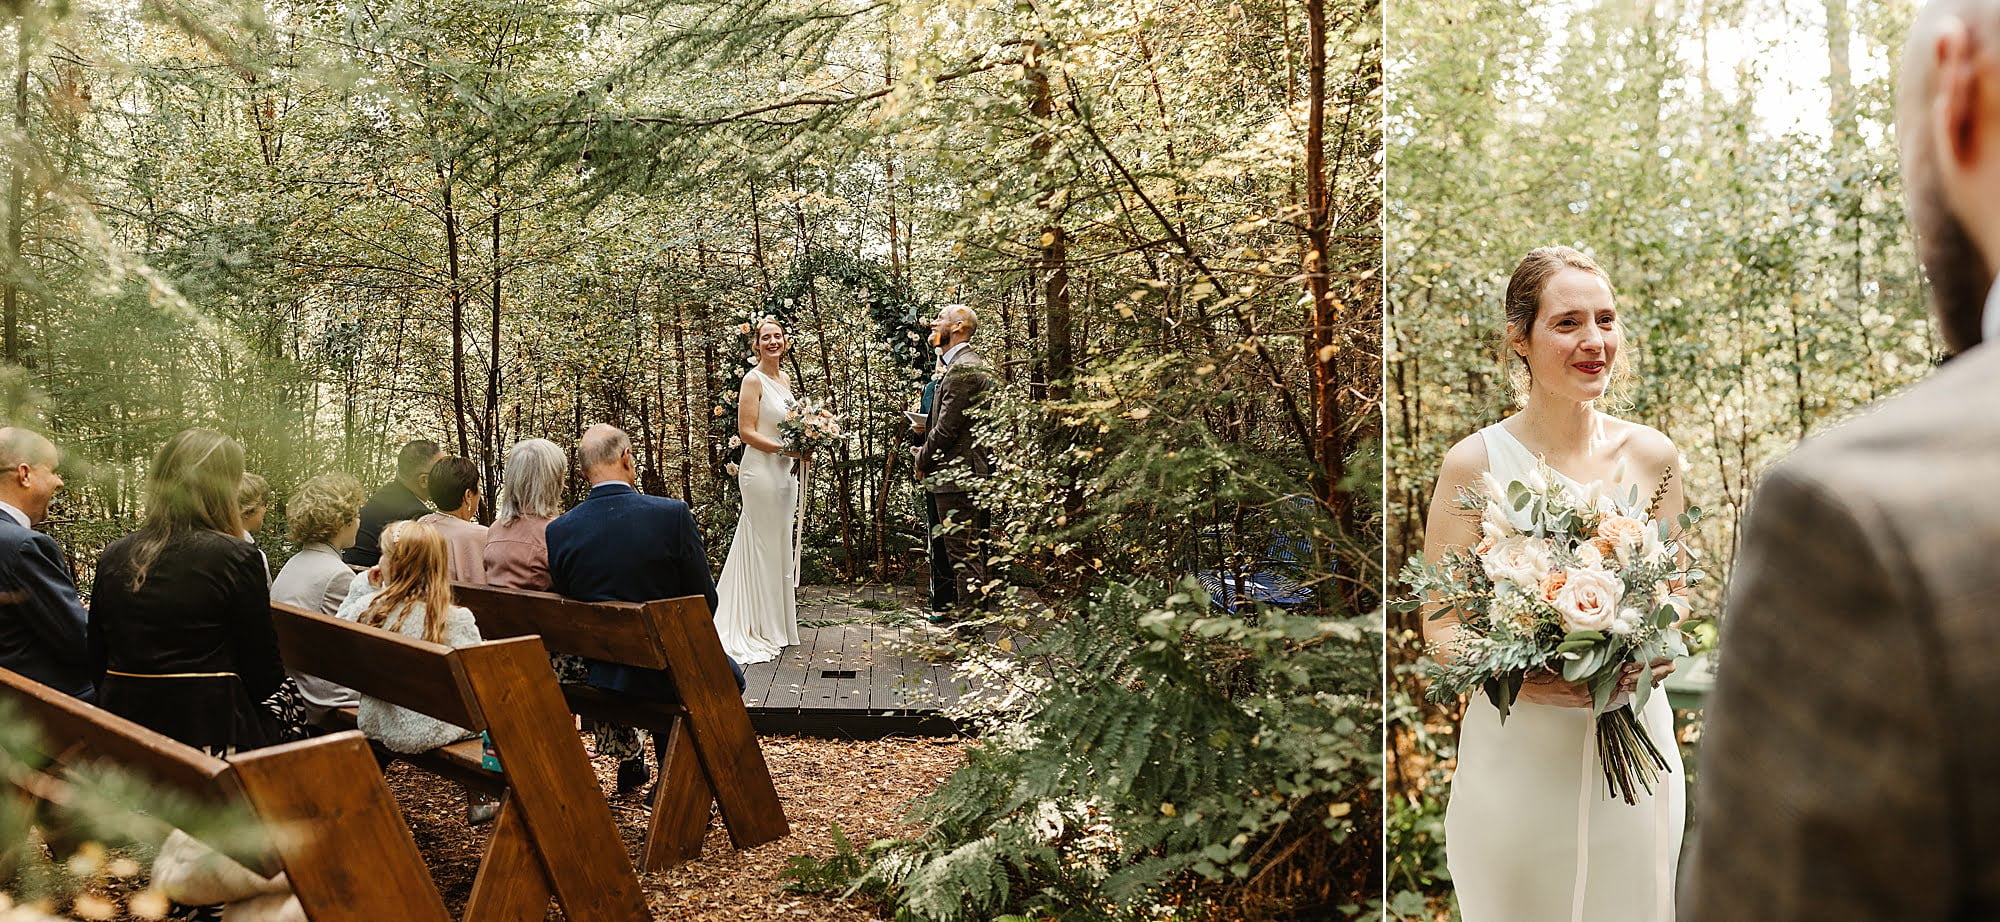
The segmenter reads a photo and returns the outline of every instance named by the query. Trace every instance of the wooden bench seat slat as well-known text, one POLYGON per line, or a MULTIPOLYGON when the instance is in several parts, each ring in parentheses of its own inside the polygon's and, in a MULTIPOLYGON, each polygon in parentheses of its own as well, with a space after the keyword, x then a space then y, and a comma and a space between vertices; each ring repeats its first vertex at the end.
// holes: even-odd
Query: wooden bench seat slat
POLYGON ((476 699, 465 691, 464 679, 450 658, 451 648, 328 617, 273 601, 272 608, 297 617, 272 619, 287 668, 360 690, 373 697, 473 730, 485 729, 487 720, 477 710, 476 699))

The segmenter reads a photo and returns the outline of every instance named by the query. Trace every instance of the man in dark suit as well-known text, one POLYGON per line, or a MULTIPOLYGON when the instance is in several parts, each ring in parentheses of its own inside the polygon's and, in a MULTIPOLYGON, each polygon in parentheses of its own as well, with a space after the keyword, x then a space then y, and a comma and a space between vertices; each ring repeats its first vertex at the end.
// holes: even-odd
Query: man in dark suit
POLYGON ((1811 439, 1764 476, 1745 519, 1723 625, 1718 673, 1701 744, 1696 839, 1684 881, 1681 918, 1704 922, 2000 919, 2000 735, 2000 570, 1993 558, 2000 531, 2000 495, 1991 490, 2000 440, 2000 304, 2000 71, 2000 0, 1935 0, 1917 15, 1902 59, 1897 128, 1909 213, 1931 286, 1937 327, 1955 360, 1867 413, 1811 439))
POLYGON ((94 677, 87 646, 87 617, 59 547, 52 537, 32 529, 45 519, 51 499, 65 482, 55 470, 60 458, 56 449, 46 438, 21 427, 0 428, 0 666, 89 702, 95 699, 94 677))
MULTIPOLYGON (((926 484, 936 503, 938 524, 935 530, 956 580, 954 596, 978 608, 987 608, 989 573, 984 546, 990 526, 987 512, 977 504, 979 482, 993 471, 990 453, 977 441, 970 409, 980 401, 991 386, 990 366, 969 345, 978 323, 974 309, 964 305, 946 305, 932 323, 932 344, 943 351, 941 376, 928 419, 923 444, 916 449, 915 475, 926 484)), ((948 623, 952 616, 936 611, 930 616, 933 623, 948 623)))
POLYGON ((384 526, 391 522, 417 519, 429 513, 432 507, 421 498, 427 494, 427 479, 431 467, 445 455, 434 441, 419 439, 405 444, 398 454, 397 477, 377 490, 360 511, 360 523, 355 544, 344 552, 343 559, 350 565, 361 567, 375 566, 380 560, 379 536, 384 526))
MULTIPOLYGON (((934 615, 949 611, 956 603, 957 597, 952 564, 937 528, 940 519, 935 495, 926 489, 924 493, 926 546, 929 574, 929 611, 934 615)), ((928 428, 928 420, 936 405, 936 396, 945 367, 940 354, 934 373, 924 385, 919 398, 917 411, 925 420, 912 424, 910 437, 913 450, 923 444, 928 428)))
MULTIPOLYGON (((711 612, 717 607, 717 592, 709 570, 704 544, 687 504, 677 499, 646 495, 633 488, 636 471, 629 435, 615 427, 599 423, 585 432, 578 447, 578 463, 593 488, 584 501, 547 525, 546 540, 553 591, 566 597, 587 602, 613 601, 640 602, 696 595, 704 596, 711 612)), ((657 700, 674 700, 675 692, 667 672, 594 661, 589 663, 588 685, 657 700)), ((742 667, 732 659, 730 664, 740 691, 746 686, 742 667)), ((654 734, 656 760, 664 759, 663 739, 654 734)))

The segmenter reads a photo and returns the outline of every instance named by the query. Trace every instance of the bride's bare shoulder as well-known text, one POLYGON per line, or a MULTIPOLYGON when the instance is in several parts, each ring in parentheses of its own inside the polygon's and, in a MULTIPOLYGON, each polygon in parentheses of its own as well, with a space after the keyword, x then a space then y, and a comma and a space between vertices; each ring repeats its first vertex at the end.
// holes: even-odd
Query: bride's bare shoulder
POLYGON ((1612 441, 1620 446, 1623 455, 1632 462, 1651 468, 1659 468, 1669 466, 1679 467, 1680 451, 1669 436, 1657 429, 1644 424, 1606 415, 1605 424, 1612 441))
POLYGON ((1460 440, 1447 450, 1439 469, 1439 484, 1470 484, 1489 468, 1488 455, 1483 432, 1475 431, 1460 440))

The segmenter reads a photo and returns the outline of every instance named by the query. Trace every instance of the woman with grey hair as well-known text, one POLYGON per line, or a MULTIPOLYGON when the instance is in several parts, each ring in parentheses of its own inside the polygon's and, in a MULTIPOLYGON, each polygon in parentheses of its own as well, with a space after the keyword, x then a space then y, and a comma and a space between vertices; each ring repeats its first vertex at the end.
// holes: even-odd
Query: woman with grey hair
MULTIPOLYGON (((510 449, 505 461, 499 514, 487 533, 484 557, 486 583, 495 587, 547 592, 552 588, 546 540, 546 527, 562 511, 561 498, 568 470, 566 453, 551 441, 537 438, 520 441, 510 449)), ((599 723, 596 731, 597 753, 618 757, 617 787, 621 794, 639 789, 649 778, 639 735, 630 728, 599 723)), ((577 656, 555 654, 550 659, 560 682, 582 683, 588 668, 577 656)))
POLYGON ((563 451, 551 441, 538 438, 520 441, 510 449, 505 461, 499 514, 488 530, 484 556, 485 575, 489 586, 549 592, 551 585, 545 536, 547 526, 561 511, 561 497, 567 474, 567 460, 563 451))

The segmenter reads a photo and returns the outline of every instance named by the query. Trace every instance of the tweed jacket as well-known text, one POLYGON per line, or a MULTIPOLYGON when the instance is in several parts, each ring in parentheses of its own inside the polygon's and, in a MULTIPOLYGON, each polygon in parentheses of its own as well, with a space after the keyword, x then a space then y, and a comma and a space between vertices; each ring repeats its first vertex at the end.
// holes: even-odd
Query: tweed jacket
POLYGON ((926 485, 932 493, 969 492, 977 487, 964 481, 965 476, 984 478, 992 472, 990 451, 978 444, 970 411, 991 387, 990 367, 975 350, 968 346, 960 351, 942 371, 935 399, 931 406, 923 444, 919 448, 915 463, 916 469, 924 475, 926 485), (952 475, 941 479, 935 475, 950 471, 952 475))
POLYGON ((1699 755, 1697 843, 1684 879, 1681 918, 1706 922, 1979 919, 2000 918, 2000 669, 2000 476, 2000 345, 1972 349, 1908 391, 1805 444, 1765 477, 1745 521, 1724 620, 1718 675, 1699 755))

